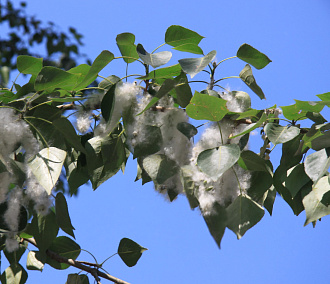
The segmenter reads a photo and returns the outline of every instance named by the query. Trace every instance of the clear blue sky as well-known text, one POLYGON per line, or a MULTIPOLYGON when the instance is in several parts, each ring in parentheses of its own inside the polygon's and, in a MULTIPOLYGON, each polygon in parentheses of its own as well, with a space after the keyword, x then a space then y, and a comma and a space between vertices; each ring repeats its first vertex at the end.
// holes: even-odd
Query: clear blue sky
MULTIPOLYGON (((82 189, 78 198, 69 200, 69 207, 77 241, 84 249, 91 251, 100 262, 115 252, 121 237, 128 237, 148 248, 136 266, 129 269, 116 255, 103 266, 113 275, 135 284, 203 283, 326 283, 329 279, 329 248, 330 218, 326 217, 313 229, 311 225, 303 228, 305 214, 295 217, 290 209, 278 195, 272 217, 268 214, 238 242, 231 231, 227 230, 219 251, 209 232, 199 211, 190 211, 186 198, 182 196, 172 203, 166 202, 162 196, 155 192, 151 184, 141 187, 140 182, 134 183, 136 166, 131 160, 125 175, 119 174, 104 184, 94 192, 89 186, 82 189)), ((148 51, 163 43, 166 29, 172 24, 180 25, 193 30, 206 37, 201 44, 205 53, 217 49, 219 60, 235 55, 239 45, 248 43, 268 55, 273 62, 264 69, 254 73, 268 100, 262 101, 251 93, 254 108, 265 108, 276 104, 280 106, 294 103, 293 99, 316 100, 315 95, 330 91, 329 76, 330 58, 329 54, 330 38, 330 4, 328 0, 289 0, 266 1, 262 0, 200 1, 171 0, 165 1, 108 1, 104 0, 86 1, 47 1, 35 0, 28 3, 28 12, 44 20, 51 20, 65 29, 69 26, 75 27, 84 35, 82 51, 93 59, 105 48, 119 55, 115 40, 116 35, 123 32, 135 33, 137 41, 143 44, 148 51)), ((46 266, 43 272, 30 272, 28 283, 65 283, 67 273, 78 272, 74 269, 58 271, 46 266)), ((224 76, 237 75, 245 64, 237 59, 224 63, 221 71, 224 76)), ((124 64, 111 63, 102 75, 124 73, 124 64)), ((227 82, 232 89, 246 90, 244 84, 236 79, 227 82)), ((88 254, 82 252, 80 260, 93 261, 88 254)))

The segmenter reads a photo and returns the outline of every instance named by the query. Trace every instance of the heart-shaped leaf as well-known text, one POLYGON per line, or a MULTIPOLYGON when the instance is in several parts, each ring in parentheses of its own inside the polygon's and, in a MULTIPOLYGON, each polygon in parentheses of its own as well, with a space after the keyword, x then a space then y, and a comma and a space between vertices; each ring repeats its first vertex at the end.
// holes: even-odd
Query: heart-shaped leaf
POLYGON ((131 63, 135 61, 139 58, 139 56, 136 50, 135 39, 135 35, 131 33, 122 33, 117 35, 116 40, 117 45, 121 53, 124 58, 122 59, 127 63, 131 63))
POLYGON ((43 149, 36 155, 34 159, 29 162, 28 165, 37 179, 40 184, 44 187, 48 194, 50 194, 58 179, 60 175, 62 168, 66 155, 66 151, 53 147, 43 149))
POLYGON ((180 46, 185 44, 189 44, 197 46, 204 37, 193 31, 178 25, 171 25, 167 30, 165 34, 165 42, 170 45, 175 47, 180 46))
POLYGON ((135 266, 137 262, 140 258, 141 257, 143 252, 147 250, 147 249, 139 245, 139 244, 128 238, 122 238, 119 244, 118 251, 119 255, 126 265, 129 267, 135 266))
POLYGON ((282 126, 278 124, 274 123, 269 123, 265 126, 264 130, 269 140, 275 145, 288 142, 300 134, 300 130, 298 127, 292 126, 282 126))
POLYGON ((217 148, 209 149, 204 151, 199 154, 197 160, 197 164, 200 169, 207 174, 215 181, 219 179, 222 175, 224 173, 234 165, 238 160, 240 156, 240 149, 238 145, 234 144, 224 145, 217 148))
POLYGON ((17 67, 18 71, 24 74, 29 74, 36 75, 39 73, 43 66, 43 59, 41 58, 37 58, 30 56, 25 55, 21 55, 17 57, 17 67))
POLYGON ((188 106, 187 104, 186 111, 188 116, 194 119, 201 120, 220 121, 228 112, 226 105, 227 101, 220 98, 215 97, 200 93, 196 91, 188 106))

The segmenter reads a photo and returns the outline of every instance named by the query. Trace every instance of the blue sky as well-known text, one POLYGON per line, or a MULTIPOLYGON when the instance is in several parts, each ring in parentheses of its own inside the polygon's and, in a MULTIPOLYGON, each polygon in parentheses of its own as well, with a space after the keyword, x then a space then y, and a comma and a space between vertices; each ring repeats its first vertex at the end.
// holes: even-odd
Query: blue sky
MULTIPOLYGON (((135 284, 156 283, 322 283, 328 282, 329 260, 327 255, 329 247, 330 219, 326 217, 313 229, 311 225, 303 227, 305 215, 294 216, 290 208, 277 196, 272 218, 268 214, 238 242, 232 231, 227 230, 219 251, 209 232, 199 211, 190 211, 187 200, 182 196, 172 203, 168 202, 148 184, 142 187, 139 182, 135 183, 136 165, 131 160, 124 176, 120 172, 94 192, 90 187, 83 187, 78 198, 69 199, 69 206, 72 222, 76 229, 76 238, 81 247, 93 253, 100 263, 115 252, 121 238, 128 237, 148 248, 136 266, 128 269, 117 255, 110 259, 104 266, 110 274, 135 284)), ((119 56, 115 40, 117 34, 124 32, 134 32, 137 41, 150 51, 164 42, 164 35, 168 26, 176 24, 194 30, 206 38, 200 43, 205 53, 215 49, 219 60, 235 55, 239 45, 247 43, 268 55, 272 62, 264 70, 253 71, 268 100, 262 101, 246 89, 243 83, 236 79, 226 82, 232 89, 248 91, 251 95, 253 107, 260 108, 293 104, 293 99, 306 100, 316 100, 315 95, 330 91, 329 74, 330 58, 329 54, 330 6, 329 0, 273 1, 254 0, 210 1, 111 1, 102 0, 88 1, 47 1, 35 0, 28 3, 27 11, 45 21, 53 21, 63 29, 73 25, 84 35, 82 51, 92 60, 105 48, 119 56)), ((65 283, 67 273, 79 272, 75 269, 58 271, 46 266, 43 272, 30 272, 28 283, 65 283)), ((224 76, 237 75, 245 64, 236 59, 224 63, 219 73, 224 76)), ((109 65, 101 75, 124 74, 126 65, 116 62, 109 65)), ((175 64, 179 56, 191 56, 183 53, 176 53, 170 63, 175 64)), ((83 252, 80 260, 93 261, 90 256, 83 252)), ((250 145, 254 150, 261 146, 261 141, 256 140, 257 145, 250 145)), ((171 49, 164 47, 161 51, 171 49)))

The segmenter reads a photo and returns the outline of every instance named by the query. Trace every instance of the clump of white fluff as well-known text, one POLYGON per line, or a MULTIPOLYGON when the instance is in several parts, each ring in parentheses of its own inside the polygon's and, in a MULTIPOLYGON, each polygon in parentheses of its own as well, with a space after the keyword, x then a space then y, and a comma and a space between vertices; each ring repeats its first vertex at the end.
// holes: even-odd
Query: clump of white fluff
POLYGON ((92 113, 92 111, 81 111, 76 114, 76 127, 79 132, 83 134, 87 132, 91 125, 92 121, 91 117, 92 113))
MULTIPOLYGON (((126 142, 131 150, 134 151, 134 146, 145 143, 150 137, 146 126, 155 126, 160 127, 162 138, 161 150, 155 154, 164 154, 170 159, 176 162, 179 167, 189 163, 191 148, 191 143, 186 136, 177 129, 177 124, 181 122, 188 122, 188 117, 184 111, 174 106, 174 101, 172 97, 166 95, 157 102, 158 109, 150 109, 137 116, 137 114, 143 111, 153 97, 148 94, 144 94, 138 101, 133 112, 134 121, 130 125, 126 126, 127 136, 127 140, 126 142)), ((156 186, 160 191, 169 193, 171 191, 177 194, 181 193, 183 189, 180 179, 180 172, 169 178, 162 184, 156 186)))
POLYGON ((7 202, 7 209, 4 215, 4 219, 8 226, 10 232, 6 234, 6 250, 11 251, 17 250, 19 246, 15 236, 18 230, 19 222, 20 207, 31 200, 35 203, 35 208, 38 213, 46 213, 48 210, 50 202, 48 194, 46 192, 38 182, 28 166, 28 160, 38 153, 39 145, 37 140, 31 131, 28 124, 16 114, 13 109, 1 107, 0 110, 0 118, 1 122, 0 127, 0 155, 1 161, 5 164, 7 171, 0 174, 0 203, 7 202), (25 190, 25 198, 23 198, 23 188, 17 187, 8 192, 8 188, 13 181, 14 176, 12 172, 12 164, 11 160, 15 151, 19 149, 20 146, 25 156, 23 170, 25 170, 26 177, 25 190))
MULTIPOLYGON (((199 141, 193 149, 190 164, 192 170, 192 174, 191 178, 197 189, 196 197, 199 202, 201 211, 204 216, 209 215, 214 213, 214 203, 218 203, 223 206, 227 206, 234 201, 237 196, 245 193, 250 186, 250 180, 251 176, 249 172, 236 165, 226 171, 218 180, 214 181, 205 173, 200 170, 197 165, 197 159, 199 154, 205 150, 214 148, 228 144, 238 144, 240 137, 231 140, 230 137, 242 132, 246 126, 237 124, 236 122, 230 119, 225 118, 221 120, 222 121, 210 123, 203 133, 199 141)), ((235 99, 235 96, 230 93, 222 93, 221 97, 227 100, 227 109, 233 112, 241 112, 246 111, 246 105, 235 99)))
POLYGON ((120 84, 117 84, 115 91, 115 100, 112 115, 108 124, 103 118, 100 123, 96 128, 94 132, 95 136, 105 135, 113 131, 120 119, 124 111, 132 105, 136 100, 139 95, 141 95, 141 88, 134 83, 124 83, 120 84))

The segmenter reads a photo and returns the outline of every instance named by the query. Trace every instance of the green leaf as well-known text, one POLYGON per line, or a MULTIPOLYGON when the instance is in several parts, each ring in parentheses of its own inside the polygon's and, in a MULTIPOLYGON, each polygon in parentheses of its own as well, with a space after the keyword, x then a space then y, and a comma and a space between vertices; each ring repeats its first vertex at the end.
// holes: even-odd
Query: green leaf
POLYGON ((197 162, 198 167, 205 173, 211 177, 215 181, 219 179, 222 175, 224 173, 234 165, 238 160, 240 156, 240 149, 238 145, 234 144, 224 145, 217 148, 209 149, 202 152, 198 155, 197 162))
POLYGON ((142 80, 157 79, 161 78, 165 79, 168 78, 172 78, 176 76, 180 75, 182 69, 181 68, 180 64, 176 64, 171 66, 157 69, 150 72, 145 76, 139 77, 136 79, 142 80))
MULTIPOLYGON (((6 202, 4 202, 0 204, 0 231, 11 231, 6 222, 4 217, 6 212, 8 208, 8 203, 6 202)), ((20 206, 19 219, 18 230, 19 232, 24 230, 26 228, 28 220, 28 213, 25 207, 24 206, 20 206)))
POLYGON ((306 174, 308 175, 311 180, 315 183, 324 176, 324 174, 328 171, 330 164, 329 150, 327 149, 322 149, 307 156, 304 165, 306 174))
POLYGON ((4 284, 22 284, 26 283, 28 276, 28 275, 24 268, 19 264, 15 265, 11 265, 2 273, 1 278, 1 283, 4 284))
POLYGON ((197 128, 191 124, 186 122, 181 122, 177 124, 177 129, 190 140, 193 136, 195 136, 198 132, 197 128))
POLYGON ((62 117, 53 121, 52 123, 55 128, 60 131, 68 143, 78 151, 83 152, 81 153, 86 153, 85 149, 82 145, 80 141, 80 139, 71 123, 67 118, 63 117, 62 117))
POLYGON ((156 126, 146 125, 145 128, 146 137, 147 139, 141 143, 138 143, 134 148, 134 152, 133 159, 144 156, 147 156, 155 153, 159 151, 161 148, 163 142, 161 130, 160 128, 156 126))
POLYGON ((260 157, 260 156, 253 152, 249 150, 247 150, 242 152, 239 160, 238 163, 242 168, 246 170, 257 171, 263 171, 268 173, 269 171, 267 164, 266 166, 266 161, 260 157))
POLYGON ((268 65, 271 61, 267 56, 251 46, 245 43, 246 44, 241 45, 237 52, 237 57, 253 66, 257 69, 261 69, 268 65))
POLYGON ((184 72, 180 72, 182 73, 174 79, 175 85, 176 99, 179 105, 184 108, 188 105, 192 97, 192 92, 186 75, 184 72))
POLYGON ((220 244, 226 228, 227 220, 228 218, 226 209, 222 206, 216 202, 215 202, 212 208, 212 213, 210 214, 203 214, 204 219, 213 238, 217 244, 220 249, 220 244))
POLYGON ((118 250, 118 254, 125 264, 129 267, 135 266, 137 262, 140 258, 141 257, 143 252, 147 250, 147 249, 139 245, 139 244, 128 238, 122 238, 119 244, 118 250))
POLYGON ((165 42, 170 45, 176 47, 186 44, 198 45, 200 42, 204 37, 193 31, 178 25, 171 25, 167 30, 165 34, 165 42))
POLYGON ((330 101, 330 92, 328 92, 326 93, 317 95, 317 97, 318 97, 323 101, 330 101))
POLYGON ((284 180, 284 185, 290 192, 292 196, 293 199, 305 184, 306 185, 310 180, 310 179, 306 174, 304 168, 304 164, 298 164, 288 170, 287 175, 284 180))
POLYGON ((271 187, 273 183, 273 179, 271 174, 270 173, 266 173, 263 171, 253 171, 249 174, 251 174, 250 183, 250 185, 247 191, 248 195, 252 198, 251 199, 259 203, 263 202, 265 192, 271 187))
POLYGON ((162 184, 169 178, 173 176, 178 173, 179 169, 175 161, 171 160, 166 156, 162 154, 155 154, 144 158, 142 163, 145 170, 152 180, 158 184, 162 184))
POLYGON ((268 123, 264 128, 264 130, 269 140, 275 145, 288 142, 289 141, 296 137, 300 134, 300 130, 298 127, 292 126, 282 126, 278 124, 274 123, 268 123))
POLYGON ((150 108, 161 98, 169 93, 175 86, 175 84, 173 80, 171 79, 165 79, 159 90, 156 94, 150 101, 143 111, 139 113, 139 115, 143 113, 150 108))
POLYGON ((74 238, 75 238, 74 231, 73 233, 74 228, 72 225, 70 217, 66 200, 64 196, 60 191, 56 196, 55 200, 55 204, 56 216, 57 223, 62 230, 74 238))
POLYGON ((38 252, 36 251, 29 251, 28 256, 27 254, 27 259, 26 266, 28 270, 35 270, 42 271, 44 267, 44 263, 40 261, 37 257, 38 252))
POLYGON ((330 131, 328 131, 321 135, 318 133, 317 137, 316 134, 311 141, 311 145, 306 145, 316 151, 318 151, 324 148, 326 148, 330 147, 330 131))
POLYGON ((226 105, 227 101, 220 98, 213 97, 206 94, 202 94, 196 91, 188 106, 187 104, 186 111, 188 116, 192 118, 197 120, 201 120, 220 121, 228 112, 226 105))
POLYGON ((317 112, 317 113, 321 112, 324 107, 324 104, 321 103, 316 101, 305 101, 295 100, 297 107, 299 110, 309 112, 317 112))
POLYGON ((252 200, 247 196, 239 195, 232 204, 228 206, 226 210, 228 218, 227 223, 227 227, 231 230, 236 234, 238 239, 239 239, 245 234, 247 230, 251 228, 261 220, 264 215, 264 209, 257 203, 252 200))
POLYGON ((75 90, 78 90, 86 87, 92 83, 97 77, 98 73, 114 59, 114 56, 110 51, 104 50, 97 57, 94 61, 89 71, 82 82, 79 85, 75 86, 75 90))
POLYGON ((18 98, 17 94, 15 94, 12 92, 8 90, 0 90, 0 102, 3 102, 1 103, 6 104, 18 98))
POLYGON ((266 208, 270 215, 272 215, 273 207, 275 200, 277 192, 276 191, 274 187, 273 187, 268 190, 267 195, 264 201, 264 207, 266 208))
POLYGON ((57 224, 55 214, 51 209, 48 214, 44 216, 39 214, 38 216, 34 216, 31 223, 31 227, 33 231, 33 235, 35 239, 40 252, 45 253, 46 251, 50 246, 53 241, 56 237, 58 233, 59 228, 57 224))
POLYGON ((66 284, 89 284, 89 280, 87 275, 71 274, 69 274, 67 279, 66 284))
POLYGON ((42 149, 31 161, 28 162, 29 169, 30 168, 40 184, 42 185, 49 195, 56 184, 56 183, 61 173, 62 167, 66 156, 66 152, 60 149, 52 147, 42 149))
POLYGON ((194 44, 191 44, 187 43, 175 47, 172 49, 184 52, 188 52, 190 53, 203 55, 203 50, 198 46, 194 44))
POLYGON ((305 226, 312 222, 316 221, 321 218, 325 216, 330 214, 330 206, 326 206, 321 202, 324 195, 326 193, 330 191, 330 187, 328 177, 322 177, 314 186, 312 191, 307 195, 303 198, 303 204, 305 208, 306 214, 306 220, 304 226, 305 226))
POLYGON ((328 121, 319 113, 317 112, 307 112, 306 115, 307 118, 311 120, 317 124, 322 124, 328 121))
POLYGON ((287 142, 282 145, 282 154, 280 162, 281 165, 285 167, 286 171, 287 170, 292 167, 299 163, 302 159, 303 153, 297 153, 297 150, 300 144, 301 134, 293 139, 287 142))
POLYGON ((30 56, 25 55, 21 55, 17 57, 17 67, 18 71, 24 74, 29 74, 36 75, 39 73, 43 66, 43 59, 41 58, 37 58, 30 56))
POLYGON ((281 106, 281 108, 283 112, 284 117, 290 120, 297 120, 306 119, 306 112, 302 111, 298 108, 297 104, 293 104, 295 105, 283 106, 281 106))
POLYGON ((120 78, 114 75, 112 75, 107 77, 99 83, 98 87, 104 89, 108 90, 111 86, 119 82, 120 80, 120 78))
POLYGON ((38 92, 45 90, 45 91, 50 92, 57 88, 59 88, 67 90, 72 90, 75 86, 79 77, 79 76, 70 73, 55 67, 54 67, 47 66, 42 68, 37 77, 35 81, 35 90, 38 92))
POLYGON ((145 64, 150 65, 154 68, 156 68, 165 64, 171 59, 172 55, 172 53, 168 51, 165 51, 153 54, 148 53, 141 44, 138 44, 136 49, 138 54, 141 59, 145 64))
POLYGON ((113 84, 106 93, 103 98, 101 103, 101 107, 102 115, 106 122, 108 122, 111 118, 115 104, 115 96, 116 84, 113 84))
POLYGON ((240 73, 239 76, 243 81, 254 93, 258 95, 260 99, 265 99, 265 96, 262 90, 257 84, 252 72, 252 70, 249 64, 246 64, 246 65, 240 73))
MULTIPOLYGON (((49 250, 61 256, 66 258, 75 260, 79 255, 81 251, 81 249, 79 245, 75 242, 69 238, 65 236, 60 236, 55 239, 54 240, 49 247, 49 250)), ((47 256, 47 263, 54 268, 64 270, 62 269, 66 269, 71 266, 70 265, 65 263, 60 263, 57 261, 47 256)))
POLYGON ((200 58, 187 58, 179 60, 179 64, 180 64, 183 71, 188 74, 193 78, 194 76, 200 72, 214 59, 216 55, 216 51, 214 50, 210 52, 205 56, 200 58))
POLYGON ((131 63, 139 59, 139 56, 136 50, 135 39, 135 35, 131 33, 122 33, 117 35, 116 40, 117 45, 120 51, 122 56, 124 57, 123 60, 127 63, 131 63), (124 58, 126 57, 132 57, 130 58, 124 58))

